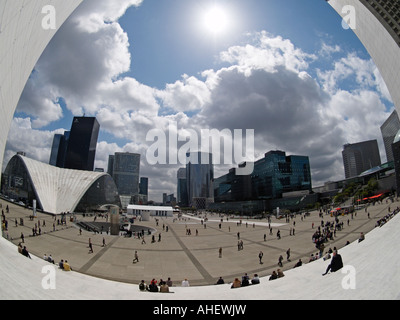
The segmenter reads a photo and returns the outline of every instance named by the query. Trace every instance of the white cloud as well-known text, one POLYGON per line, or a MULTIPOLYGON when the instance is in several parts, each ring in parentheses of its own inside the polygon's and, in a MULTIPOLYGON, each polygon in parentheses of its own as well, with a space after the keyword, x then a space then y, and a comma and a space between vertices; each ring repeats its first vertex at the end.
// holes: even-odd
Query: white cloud
MULTIPOLYGON (((319 70, 314 78, 310 74, 312 64, 318 60, 317 56, 297 48, 290 40, 271 35, 264 31, 253 34, 248 44, 229 47, 219 55, 224 67, 201 71, 201 78, 185 75, 174 83, 166 84, 165 90, 157 90, 143 84, 132 78, 122 76, 130 67, 129 38, 117 21, 130 5, 139 5, 141 1, 123 1, 91 0, 85 2, 57 35, 40 61, 17 110, 32 116, 32 120, 15 119, 11 130, 7 151, 14 152, 21 149, 34 158, 48 162, 53 132, 42 132, 35 129, 62 118, 58 97, 63 97, 74 115, 95 115, 101 125, 101 129, 127 142, 124 146, 102 140, 98 144, 95 167, 107 168, 108 155, 120 151, 138 152, 142 154, 141 176, 149 176, 150 182, 151 198, 160 199, 163 192, 176 192, 176 170, 182 165, 162 166, 149 166, 145 158, 146 150, 150 144, 145 141, 147 132, 155 127, 167 131, 169 121, 178 123, 178 133, 185 129, 192 129, 198 132, 207 128, 226 129, 255 129, 256 158, 273 149, 281 149, 290 154, 310 155, 314 186, 329 180, 340 179, 344 176, 341 155, 342 146, 346 143, 380 138, 379 127, 389 115, 382 100, 390 97, 382 79, 371 60, 362 59, 354 53, 343 53, 339 46, 323 44, 322 50, 328 54, 342 55, 333 61, 332 68, 319 70), (161 114, 163 108, 168 110, 168 115, 161 114), (190 117, 190 112, 197 114, 190 117)), ((217 167, 216 172, 224 172, 225 168, 217 167)))
POLYGON ((300 49, 295 47, 291 41, 278 36, 274 37, 264 31, 255 34, 255 39, 256 45, 248 44, 244 46, 234 46, 221 53, 220 57, 222 61, 234 64, 240 67, 245 74, 247 74, 253 70, 262 69, 271 72, 275 72, 277 67, 284 67, 291 71, 298 71, 307 69, 310 61, 316 59, 315 55, 306 53, 300 49))
POLYGON ((32 123, 30 118, 14 118, 12 122, 7 141, 6 149, 3 161, 3 169, 8 162, 16 153, 21 151, 25 153, 27 157, 47 163, 49 163, 51 147, 53 142, 54 134, 65 132, 61 129, 53 131, 47 131, 37 130, 32 127, 32 123))
POLYGON ((210 91, 206 83, 192 76, 190 77, 187 75, 183 75, 182 80, 178 80, 173 84, 167 84, 165 90, 159 92, 158 96, 162 99, 164 107, 166 107, 178 112, 181 111, 183 112, 188 111, 197 111, 202 109, 206 103, 210 103, 210 91))

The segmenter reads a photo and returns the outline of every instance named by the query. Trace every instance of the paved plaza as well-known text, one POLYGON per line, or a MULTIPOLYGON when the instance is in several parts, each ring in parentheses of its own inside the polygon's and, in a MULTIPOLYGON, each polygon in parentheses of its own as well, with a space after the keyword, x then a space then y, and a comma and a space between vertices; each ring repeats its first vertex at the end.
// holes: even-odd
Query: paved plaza
MULTIPOLYGON (((41 257, 45 254, 51 255, 57 263, 62 259, 68 260, 73 270, 80 273, 114 281, 137 284, 143 279, 147 282, 154 278, 158 280, 170 277, 176 286, 180 286, 181 281, 186 277, 192 286, 214 285, 219 277, 223 277, 226 283, 247 273, 251 276, 256 273, 261 277, 266 277, 278 268, 278 257, 283 256, 283 271, 293 268, 299 259, 308 264, 311 255, 318 252, 312 241, 312 236, 321 222, 334 221, 330 215, 319 216, 319 212, 311 212, 309 216, 302 218, 298 216, 288 222, 284 219, 271 218, 272 231, 271 235, 266 219, 258 220, 231 218, 222 218, 217 215, 207 214, 207 222, 204 215, 198 218, 184 215, 181 219, 175 218, 158 218, 158 222, 153 218, 148 222, 141 222, 136 224, 157 230, 154 234, 155 243, 151 235, 146 235, 144 244, 141 239, 99 234, 82 230, 67 218, 67 226, 58 225, 56 217, 39 213, 34 220, 30 220, 31 210, 0 200, 8 222, 8 230, 2 234, 15 244, 21 243, 20 235, 24 233, 24 244, 32 255, 41 257), (32 237, 32 227, 40 221, 41 235, 32 237), (139 252, 139 262, 132 263, 135 251, 139 252), (243 241, 243 249, 238 250, 238 240, 243 241), (89 252, 89 238, 93 245, 93 253, 89 252), (286 251, 290 248, 290 261, 287 261, 286 251), (14 224, 19 221, 24 218, 24 226, 14 224), (260 264, 259 255, 263 251, 263 257, 260 264), (276 238, 280 229, 281 239, 276 238), (221 258, 218 254, 222 247, 221 258), (6 213, 7 204, 10 210, 6 213)), ((325 248, 342 248, 348 242, 355 242, 362 232, 366 234, 375 227, 376 221, 398 206, 398 202, 385 202, 369 206, 367 210, 362 209, 352 216, 339 217, 344 223, 344 229, 336 233, 335 240, 326 243, 325 248)), ((87 217, 78 216, 78 220, 93 221, 93 216, 87 217)), ((98 222, 106 219, 97 217, 98 222)))

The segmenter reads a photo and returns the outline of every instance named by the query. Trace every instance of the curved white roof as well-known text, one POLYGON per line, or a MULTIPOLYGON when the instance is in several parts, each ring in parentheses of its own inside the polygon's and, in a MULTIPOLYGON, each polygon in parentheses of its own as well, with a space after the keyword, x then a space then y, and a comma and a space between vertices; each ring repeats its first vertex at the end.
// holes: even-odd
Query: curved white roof
POLYGON ((28 171, 34 188, 44 211, 48 213, 59 214, 63 212, 73 212, 80 200, 93 183, 103 176, 107 175, 106 173, 75 170, 58 168, 20 155, 17 155, 24 163, 28 171))

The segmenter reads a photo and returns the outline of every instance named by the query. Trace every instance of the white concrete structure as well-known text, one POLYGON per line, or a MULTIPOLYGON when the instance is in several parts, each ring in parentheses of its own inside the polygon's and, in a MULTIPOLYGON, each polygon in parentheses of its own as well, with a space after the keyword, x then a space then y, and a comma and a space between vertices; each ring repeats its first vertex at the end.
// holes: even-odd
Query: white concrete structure
POLYGON ((395 106, 398 112, 400 111, 400 59, 400 48, 392 36, 388 31, 369 9, 361 2, 376 3, 380 1, 340 0, 329 0, 329 3, 341 16, 347 20, 351 18, 350 14, 355 13, 353 30, 365 47, 369 53, 380 72, 387 86, 395 106), (354 12, 350 11, 351 7, 354 8, 354 12))
MULTIPOLYGON (((49 271, 42 267, 53 268, 50 264, 41 258, 32 256, 32 261, 18 253, 15 245, 0 237, 0 268, 1 280, 0 299, 5 300, 17 299, 48 300, 157 300, 161 301, 172 300, 213 300, 219 303, 229 300, 243 301, 243 305, 248 300, 380 300, 400 300, 400 276, 397 269, 400 264, 400 235, 398 231, 400 227, 400 213, 390 221, 383 226, 375 229, 366 235, 366 239, 362 243, 354 242, 339 251, 343 259, 344 267, 341 271, 322 276, 329 262, 322 259, 306 264, 301 267, 285 271, 285 277, 272 281, 268 281, 268 277, 262 277, 259 285, 236 289, 231 289, 229 284, 216 286, 190 287, 183 287, 177 286, 172 288, 173 294, 151 293, 143 293, 138 290, 138 285, 110 281, 85 275, 77 272, 67 272, 54 268, 55 289, 49 289, 49 271)), ((152 310, 142 309, 144 315, 152 310)))
POLYGON ((61 169, 20 155, 16 155, 24 164, 28 172, 36 194, 44 212, 55 214, 59 214, 65 212, 73 212, 81 199, 92 185, 100 178, 109 175, 105 173, 65 169, 61 169))
POLYGON ((174 211, 172 207, 162 206, 152 206, 132 205, 128 205, 127 210, 127 215, 134 216, 141 216, 143 221, 149 221, 150 216, 155 217, 173 217, 173 211, 174 211))
MULTIPOLYGON (((64 272, 56 270, 56 286, 54 290, 46 287, 44 268, 50 265, 40 258, 33 257, 31 261, 17 253, 16 247, 0 237, 0 266, 1 282, 0 299, 114 299, 157 300, 184 299, 229 300, 258 299, 266 300, 284 299, 400 299, 400 278, 398 273, 400 242, 400 214, 390 222, 381 228, 373 230, 361 244, 354 243, 344 248, 340 252, 347 267, 348 274, 338 272, 324 277, 320 276, 328 263, 320 260, 286 272, 285 278, 270 282, 261 278, 261 285, 233 290, 229 289, 229 285, 205 287, 174 288, 175 294, 167 295, 162 294, 140 293, 133 285, 99 279, 74 272, 64 272)), ((57 29, 83 0, 1 0, 0 8, 0 159, 2 159, 11 122, 18 102, 27 80, 38 59, 57 30, 45 30, 42 25, 42 20, 45 16, 41 10, 47 5, 53 5, 57 14, 57 29)), ((352 5, 356 9, 357 17, 356 33, 372 56, 386 83, 396 107, 400 111, 400 49, 393 39, 370 11, 365 8, 358 0, 331 0, 330 3, 340 15, 345 16, 342 10, 346 5, 352 5)), ((67 212, 68 208, 55 207, 50 210, 67 212)), ((55 199, 54 195, 44 202, 49 203, 55 199)))
POLYGON ((2 0, 0 3, 0 115, 0 160, 3 161, 5 147, 9 131, 16 107, 28 79, 34 67, 44 50, 59 28, 83 0, 36 0, 32 1, 20 0, 2 0), (42 13, 43 8, 49 5, 54 7, 56 15, 56 30, 43 28, 42 22, 48 12, 42 13))

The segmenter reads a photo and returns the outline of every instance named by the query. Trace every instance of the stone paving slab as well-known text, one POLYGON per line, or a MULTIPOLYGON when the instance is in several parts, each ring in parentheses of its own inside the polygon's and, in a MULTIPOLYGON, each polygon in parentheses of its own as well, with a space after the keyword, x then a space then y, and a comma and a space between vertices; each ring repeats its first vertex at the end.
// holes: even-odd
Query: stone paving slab
MULTIPOLYGON (((192 285, 211 285, 221 276, 227 281, 231 281, 236 277, 240 277, 246 272, 250 275, 257 273, 261 276, 266 276, 276 269, 279 256, 284 256, 283 270, 290 270, 300 258, 304 263, 308 262, 310 255, 318 251, 310 240, 321 220, 317 211, 302 220, 299 216, 287 223, 283 220, 272 219, 273 234, 270 235, 266 220, 242 220, 242 224, 238 225, 235 219, 224 220, 219 229, 220 217, 209 215, 205 229, 199 218, 186 216, 184 221, 170 218, 161 219, 157 227, 155 219, 140 224, 157 229, 155 236, 156 242, 151 244, 151 236, 145 236, 146 244, 142 244, 140 239, 118 237, 84 231, 80 234, 79 229, 71 222, 67 220, 67 226, 54 225, 57 230, 53 232, 54 217, 38 213, 38 219, 29 222, 30 210, 8 203, 11 212, 6 215, 9 225, 8 230, 4 235, 17 245, 22 231, 25 236, 25 244, 30 252, 41 258, 44 253, 51 254, 57 263, 60 259, 68 260, 75 271, 94 276, 127 283, 139 283, 142 279, 149 281, 153 278, 157 279, 171 277, 174 282, 179 283, 187 277, 192 285), (32 228, 38 220, 46 222, 41 236, 29 237, 32 228), (237 249, 238 231, 244 244, 244 250, 237 249), (139 262, 133 265, 132 261, 135 249, 139 254, 139 262), (24 217, 25 225, 16 227, 14 221, 24 217), (264 254, 263 265, 259 263, 258 254, 261 250, 264 254), (90 238, 93 244, 94 253, 89 253, 88 244, 90 238), (286 251, 289 247, 291 251, 291 261, 286 261, 286 251), (170 226, 168 232, 163 231, 162 224, 170 226), (281 232, 281 239, 277 240, 276 233, 279 228, 281 232), (218 250, 222 246, 222 258, 218 258, 218 250), (295 227, 295 236, 290 236, 290 230, 295 227), (191 229, 191 235, 186 235, 186 227, 191 229), (102 247, 103 237, 106 242, 106 247, 102 247), (161 242, 156 241, 161 232, 161 242)), ((341 217, 345 225, 344 230, 337 233, 335 241, 327 244, 326 249, 333 246, 342 247, 348 242, 357 240, 361 231, 366 233, 374 228, 377 219, 387 214, 389 205, 393 209, 398 203, 384 203, 368 207, 369 219, 365 210, 360 210, 354 217, 341 217)), ((323 217, 324 221, 333 221, 328 215, 323 217)), ((84 217, 88 221, 92 221, 94 217, 84 217)), ((1 200, 4 210, 7 203, 1 200)))

